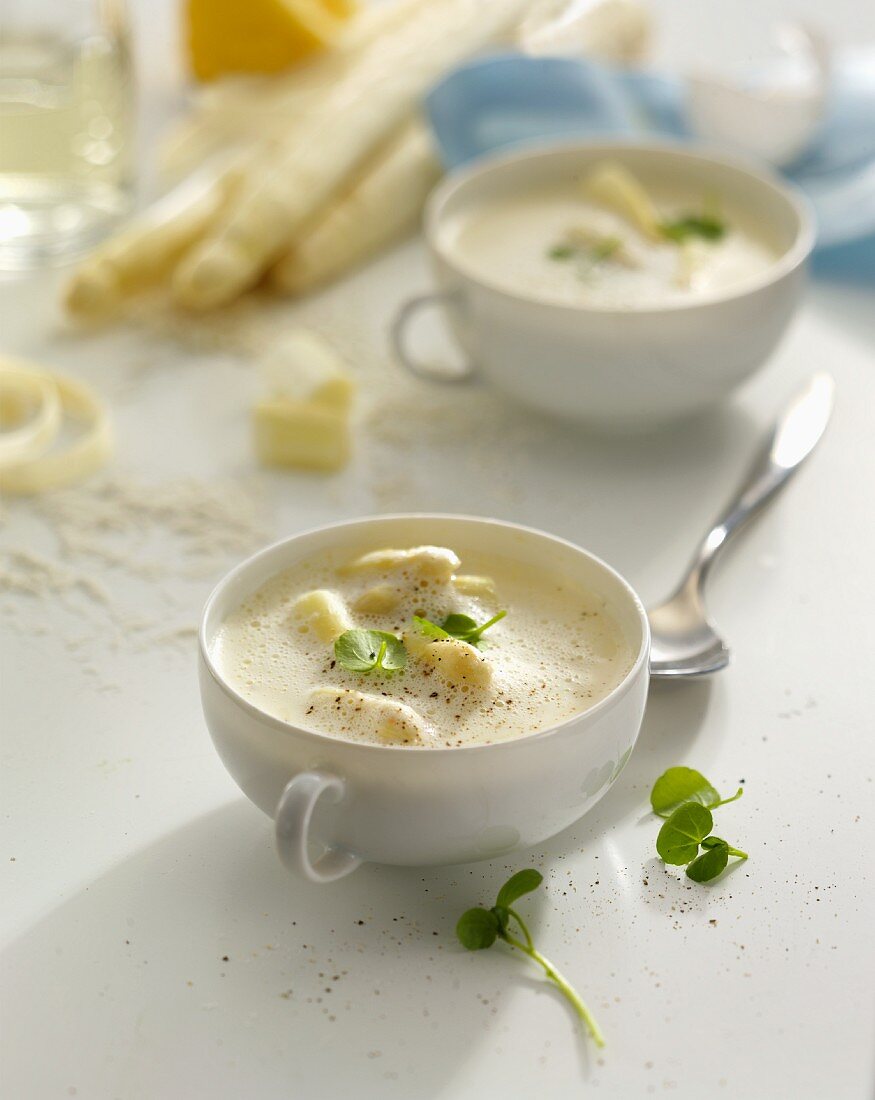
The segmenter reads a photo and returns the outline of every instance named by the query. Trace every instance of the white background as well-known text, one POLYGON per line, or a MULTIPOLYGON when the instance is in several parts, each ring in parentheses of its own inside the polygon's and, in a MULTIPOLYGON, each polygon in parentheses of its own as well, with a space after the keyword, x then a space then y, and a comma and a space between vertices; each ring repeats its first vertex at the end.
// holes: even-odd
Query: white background
MULTIPOLYGON (((743 471, 771 417, 810 371, 828 369, 839 385, 836 417, 816 458, 728 558, 711 585, 713 612, 734 647, 733 666, 712 683, 654 690, 638 749, 617 784, 593 814, 542 849, 497 863, 424 871, 368 866, 333 887, 307 887, 287 877, 273 854, 269 822, 240 795, 212 751, 199 708, 192 647, 112 645, 98 618, 80 621, 60 603, 6 596, 2 654, 3 870, 4 921, 2 1095, 11 1100, 372 1097, 405 1098, 724 1096, 756 1100, 870 1100, 873 1086, 873 651, 873 303, 870 289, 819 282, 769 369, 718 415, 652 439, 606 441, 535 419, 477 392, 464 402, 400 378, 387 357, 384 326, 403 294, 429 284, 421 247, 414 243, 304 306, 265 311, 265 327, 298 317, 334 336, 359 373, 364 394, 355 465, 337 479, 260 475, 268 531, 276 535, 368 511, 411 509, 481 512, 540 526, 583 544, 619 567, 651 602, 669 590, 699 534, 743 471), (752 856, 712 886, 694 886, 653 858, 657 823, 646 811, 652 779, 674 762, 698 767, 727 792, 744 780, 745 798, 720 812, 720 832, 752 856), (599 1017, 609 1044, 601 1055, 582 1039, 564 1002, 526 964, 501 948, 471 956, 454 944, 453 924, 464 907, 490 900, 509 871, 533 863, 545 873, 545 889, 523 904, 540 946, 577 984, 599 1017)), ((2 284, 3 344, 92 381, 110 400, 120 439, 116 470, 156 485, 178 476, 243 478, 253 472, 245 414, 258 386, 246 361, 135 327, 88 337, 65 330, 56 303, 57 274, 2 284)), ((660 3, 659 58, 685 63, 750 54, 774 12, 806 9, 847 42, 875 36, 875 17, 859 3, 682 4, 660 3)), ((181 97, 171 4, 137 4, 145 142, 181 97)), ((48 553, 50 534, 26 505, 12 501, 0 533, 5 546, 35 545, 48 553)), ((122 571, 105 568, 100 580, 129 611, 154 612, 157 597, 122 571)), ((172 627, 192 625, 215 575, 175 585, 172 627)))

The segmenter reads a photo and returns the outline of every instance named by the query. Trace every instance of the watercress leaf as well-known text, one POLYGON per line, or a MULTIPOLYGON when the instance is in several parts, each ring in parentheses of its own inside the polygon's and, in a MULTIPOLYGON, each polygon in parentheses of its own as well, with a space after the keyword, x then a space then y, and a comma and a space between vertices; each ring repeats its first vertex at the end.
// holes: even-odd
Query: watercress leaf
POLYGON ((385 647, 380 664, 382 668, 388 671, 395 671, 405 668, 407 661, 407 653, 402 641, 393 634, 386 632, 374 632, 379 634, 385 643, 385 647))
POLYGON ((662 234, 668 239, 680 244, 693 237, 713 241, 721 239, 726 234, 726 224, 716 216, 708 214, 696 215, 691 214, 672 221, 665 222, 660 227, 662 234))
POLYGON ((654 813, 662 817, 668 817, 683 803, 693 801, 708 807, 712 807, 721 801, 719 793, 701 773, 693 769, 681 766, 668 768, 656 781, 651 792, 650 799, 654 813))
POLYGON ((607 236, 602 238, 592 246, 592 255, 594 260, 598 262, 609 259, 622 247, 622 241, 619 237, 611 236, 607 236))
POLYGON ((334 645, 335 658, 341 666, 351 671, 370 671, 375 667, 378 654, 382 646, 382 641, 374 631, 352 629, 345 632, 336 639, 334 645))
POLYGON ((499 934, 500 926, 498 918, 494 912, 480 907, 467 910, 459 919, 456 926, 456 934, 463 946, 469 950, 477 950, 491 947, 499 934))
POLYGON ((336 639, 334 647, 335 658, 342 667, 350 671, 369 672, 379 667, 388 671, 400 669, 406 666, 406 652, 402 642, 394 635, 384 631, 353 629, 345 632, 336 639))
POLYGON ((496 906, 492 907, 491 911, 496 917, 499 927, 499 935, 504 936, 507 931, 510 914, 507 908, 496 906))
POLYGON ((657 852, 666 864, 675 865, 684 865, 693 860, 698 853, 700 842, 711 834, 713 820, 710 811, 699 803, 692 801, 683 804, 673 811, 660 830, 656 843, 657 852))
POLYGON ((467 615, 456 613, 449 615, 443 624, 443 629, 451 636, 475 646, 479 646, 482 634, 506 616, 507 610, 501 610, 494 616, 479 626, 474 619, 467 615))
POLYGON ((413 622, 418 631, 424 635, 430 637, 437 639, 444 639, 451 636, 446 630, 427 619, 417 616, 413 616, 413 622))
POLYGON ((686 875, 694 881, 702 883, 713 879, 720 875, 727 866, 729 855, 729 846, 724 840, 714 837, 707 838, 711 843, 686 867, 686 875))
POLYGON ((469 616, 458 613, 447 615, 447 617, 441 626, 446 635, 459 639, 465 639, 477 629, 477 624, 475 620, 469 616))
POLYGON ((701 847, 705 849, 709 849, 718 847, 726 842, 720 838, 715 836, 711 836, 704 839, 701 843, 701 847))
POLYGON ((533 868, 526 868, 512 876, 501 888, 498 894, 496 902, 497 907, 509 907, 518 899, 524 895, 533 891, 542 883, 543 877, 540 872, 533 868))
POLYGON ((548 258, 557 261, 562 261, 571 259, 575 254, 575 250, 572 246, 559 244, 550 248, 547 253, 548 258))

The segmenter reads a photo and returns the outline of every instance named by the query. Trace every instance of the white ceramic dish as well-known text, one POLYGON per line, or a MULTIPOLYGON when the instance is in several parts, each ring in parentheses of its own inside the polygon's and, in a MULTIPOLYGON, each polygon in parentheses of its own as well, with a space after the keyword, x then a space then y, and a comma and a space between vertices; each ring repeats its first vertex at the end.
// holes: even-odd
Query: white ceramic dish
POLYGON ((550 414, 594 424, 640 428, 683 417, 718 403, 765 363, 784 332, 800 300, 807 258, 814 242, 814 225, 805 199, 774 176, 741 160, 667 144, 565 142, 483 159, 468 169, 450 175, 431 195, 425 217, 425 234, 439 290, 407 301, 398 312, 391 332, 397 357, 411 372, 434 381, 455 381, 478 377, 515 399, 550 414), (653 308, 611 307, 560 304, 508 291, 470 274, 449 245, 447 227, 474 204, 573 175, 608 157, 624 164, 646 182, 679 183, 707 194, 716 194, 768 229, 779 256, 767 271, 722 292, 653 308), (408 327, 423 306, 440 305, 469 366, 459 375, 418 363, 408 349, 408 327))
POLYGON ((359 519, 301 534, 267 548, 238 566, 221 581, 206 603, 199 634, 199 669, 203 709, 214 744, 228 771, 248 797, 275 820, 279 855, 289 868, 311 881, 324 882, 344 876, 364 861, 409 865, 445 864, 485 859, 541 842, 576 821, 601 798, 627 761, 639 732, 648 689, 650 634, 644 606, 627 582, 603 562, 573 544, 532 529, 490 519, 435 515, 404 515, 359 519), (329 547, 369 548, 423 544, 445 544, 472 552, 493 552, 557 572, 605 597, 637 656, 628 674, 612 692, 592 708, 556 726, 516 740, 468 747, 419 749, 348 742, 279 721, 252 706, 226 683, 211 656, 212 641, 225 616, 272 575, 329 547))

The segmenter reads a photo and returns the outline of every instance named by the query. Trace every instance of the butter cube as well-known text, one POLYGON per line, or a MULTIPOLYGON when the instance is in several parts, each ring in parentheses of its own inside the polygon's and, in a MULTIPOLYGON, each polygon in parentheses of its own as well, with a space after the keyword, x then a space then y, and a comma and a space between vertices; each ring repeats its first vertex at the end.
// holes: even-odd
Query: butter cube
POLYGON ((262 357, 262 372, 271 395, 296 401, 313 401, 340 410, 348 410, 352 402, 355 386, 342 358, 332 345, 324 338, 310 329, 300 327, 287 331, 262 357))
POLYGON ((253 422, 256 454, 260 462, 268 466, 293 467, 310 470, 335 471, 345 466, 350 458, 350 433, 347 412, 327 405, 306 401, 273 398, 259 401, 253 408, 253 422))

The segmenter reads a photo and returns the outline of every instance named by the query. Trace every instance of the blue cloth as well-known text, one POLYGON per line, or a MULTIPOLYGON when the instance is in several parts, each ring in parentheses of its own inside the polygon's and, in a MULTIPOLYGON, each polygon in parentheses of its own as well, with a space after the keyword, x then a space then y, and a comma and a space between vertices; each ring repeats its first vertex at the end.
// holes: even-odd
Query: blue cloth
MULTIPOLYGON (((432 90, 426 100, 426 110, 444 162, 450 169, 499 149, 564 137, 691 137, 686 123, 683 81, 657 72, 622 70, 598 63, 567 58, 537 58, 516 54, 503 54, 474 60, 453 71, 432 90)), ((812 200, 818 223, 816 266, 833 274, 875 281, 875 55, 870 51, 840 58, 835 67, 825 122, 811 148, 786 174, 812 200)))

